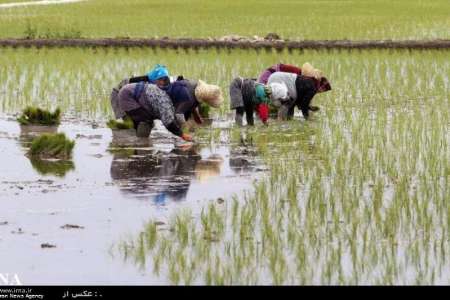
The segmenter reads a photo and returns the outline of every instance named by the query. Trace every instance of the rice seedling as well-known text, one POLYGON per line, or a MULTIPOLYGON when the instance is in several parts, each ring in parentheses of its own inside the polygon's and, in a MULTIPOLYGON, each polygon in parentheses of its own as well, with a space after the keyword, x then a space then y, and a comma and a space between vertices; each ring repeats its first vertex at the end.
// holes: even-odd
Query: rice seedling
POLYGON ((24 109, 22 113, 17 119, 18 123, 22 125, 43 125, 48 126, 55 125, 59 125, 61 116, 61 112, 59 108, 55 109, 53 112, 37 107, 28 106, 24 109))
POLYGON ((0 9, 1 37, 26 37, 30 38, 43 37, 124 37, 219 37, 232 34, 247 36, 257 35, 263 37, 272 32, 276 23, 276 33, 283 38, 309 40, 315 39, 324 40, 347 39, 449 39, 449 21, 445 12, 449 10, 448 0, 436 0, 430 3, 415 0, 411 1, 402 0, 393 2, 386 0, 373 2, 352 0, 348 1, 334 1, 317 3, 305 1, 288 1, 281 6, 272 1, 214 2, 203 0, 183 1, 137 0, 130 4, 117 0, 99 0, 57 5, 20 7, 0 9), (283 15, 283 22, 279 22, 279 15, 283 15), (151 19, 153 26, 146 26, 151 19), (182 20, 182 22, 173 22, 173 20, 182 20))
POLYGON ((126 117, 122 120, 117 120, 111 119, 106 123, 107 127, 113 130, 123 130, 132 129, 134 128, 134 124, 131 118, 127 117, 126 117))
POLYGON ((239 284, 247 283, 268 284, 377 284, 448 283, 449 246, 448 235, 450 223, 448 202, 450 153, 448 79, 450 64, 445 51, 312 51, 274 52, 238 51, 231 53, 201 50, 187 53, 171 50, 134 49, 130 50, 69 49, 17 50, 0 49, 0 76, 7 79, 0 84, 0 110, 13 114, 33 102, 47 108, 60 103, 63 110, 78 117, 100 119, 111 115, 108 96, 111 84, 130 74, 142 74, 163 56, 173 73, 185 74, 187 78, 201 78, 221 86, 227 99, 222 108, 210 111, 213 117, 224 119, 229 117, 227 87, 231 77, 238 75, 253 77, 264 68, 280 60, 293 63, 309 61, 326 71, 332 83, 333 93, 315 96, 314 103, 322 107, 307 123, 301 117, 284 123, 272 120, 269 127, 213 129, 203 128, 195 133, 204 144, 224 143, 258 155, 268 170, 246 193, 225 199, 227 205, 208 202, 197 211, 174 213, 170 223, 172 231, 156 233, 154 225, 143 228, 143 247, 139 248, 139 234, 134 239, 134 248, 121 248, 125 256, 146 255, 146 263, 151 262, 156 274, 174 283, 239 284), (45 76, 51 69, 56 75, 48 80, 45 76), (18 61, 26 62, 20 69, 15 66, 18 61))
POLYGON ((76 142, 69 140, 62 132, 57 134, 44 134, 38 137, 34 138, 32 142, 28 153, 31 157, 48 158, 52 158, 67 159, 71 157, 73 148, 76 142))
POLYGON ((206 104, 202 103, 200 103, 199 108, 199 112, 201 117, 204 118, 209 118, 210 116, 210 106, 206 104))

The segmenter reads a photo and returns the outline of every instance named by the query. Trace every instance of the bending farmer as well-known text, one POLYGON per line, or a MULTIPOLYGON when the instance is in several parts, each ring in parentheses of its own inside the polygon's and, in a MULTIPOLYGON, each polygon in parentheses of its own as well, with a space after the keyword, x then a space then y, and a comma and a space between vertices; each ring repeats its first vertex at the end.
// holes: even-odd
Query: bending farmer
POLYGON ((268 68, 262 72, 258 79, 259 84, 260 83, 267 84, 270 75, 276 72, 284 72, 291 73, 299 75, 301 75, 301 68, 298 67, 293 65, 279 63, 268 68))
POLYGON ((253 113, 255 109, 264 124, 267 124, 269 113, 269 105, 273 99, 279 101, 287 97, 287 86, 283 83, 276 83, 268 85, 257 83, 255 79, 237 77, 230 83, 230 107, 232 110, 236 110, 235 119, 237 125, 242 126, 243 124, 243 115, 246 114, 247 124, 251 126, 254 125, 253 113))
POLYGON ((305 63, 302 67, 302 75, 298 75, 293 73, 281 72, 275 72, 269 77, 268 81, 269 85, 275 83, 285 83, 288 89, 288 98, 281 101, 274 101, 273 104, 279 109, 278 114, 278 118, 283 120, 292 118, 294 114, 295 105, 301 110, 305 119, 309 118, 309 110, 314 111, 319 109, 311 106, 310 105, 313 97, 318 93, 325 92, 331 90, 331 86, 327 79, 323 75, 321 71, 312 67, 309 63, 305 63))
MULTIPOLYGON (((118 103, 121 111, 122 111, 133 120, 134 126, 137 131, 138 136, 140 136, 140 131, 141 123, 149 127, 148 134, 153 126, 153 121, 158 118, 168 130, 175 135, 180 137, 188 141, 192 140, 191 136, 187 134, 183 134, 179 124, 176 120, 174 107, 171 100, 166 93, 155 85, 142 82, 123 85, 118 94, 118 103)), ((141 130, 146 131, 145 126, 141 130)))

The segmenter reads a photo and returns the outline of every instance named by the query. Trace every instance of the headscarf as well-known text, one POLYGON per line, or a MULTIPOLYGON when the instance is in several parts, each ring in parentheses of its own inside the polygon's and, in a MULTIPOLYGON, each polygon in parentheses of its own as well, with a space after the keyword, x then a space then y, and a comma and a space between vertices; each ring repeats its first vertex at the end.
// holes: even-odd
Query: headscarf
POLYGON ((150 82, 154 83, 157 80, 166 77, 170 76, 169 75, 168 69, 163 65, 157 64, 154 68, 154 69, 150 71, 147 75, 148 78, 150 82))

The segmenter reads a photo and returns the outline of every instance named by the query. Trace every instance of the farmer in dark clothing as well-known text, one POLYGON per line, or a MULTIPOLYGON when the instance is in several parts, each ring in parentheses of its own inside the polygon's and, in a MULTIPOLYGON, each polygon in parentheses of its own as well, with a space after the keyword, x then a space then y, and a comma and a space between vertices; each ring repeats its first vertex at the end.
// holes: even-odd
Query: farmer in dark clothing
POLYGON ((209 90, 213 88, 212 92, 219 92, 211 96, 210 98, 202 96, 197 97, 196 92, 199 81, 193 81, 185 80, 182 76, 178 76, 177 80, 172 82, 169 77, 169 73, 166 67, 161 65, 156 65, 154 69, 144 76, 138 76, 123 80, 113 91, 111 95, 111 102, 116 118, 121 118, 125 115, 120 109, 118 102, 118 90, 126 84, 131 83, 147 82, 155 84, 169 95, 173 103, 177 120, 180 126, 183 126, 187 120, 193 117, 198 124, 202 124, 202 119, 199 112, 199 102, 204 102, 213 107, 218 107, 223 100, 218 86, 206 85, 209 90))
POLYGON ((180 124, 184 124, 189 119, 193 116, 197 123, 202 124, 202 119, 198 110, 201 101, 213 107, 218 108, 223 101, 223 98, 219 86, 207 84, 201 80, 197 81, 193 81, 185 79, 181 79, 169 84, 165 90, 171 99, 174 105, 177 118, 180 124))
POLYGON ((230 83, 230 108, 236 111, 235 116, 235 121, 237 125, 242 126, 244 113, 245 113, 248 125, 253 126, 254 122, 253 114, 255 110, 264 124, 266 124, 269 116, 269 105, 271 102, 271 98, 279 101, 287 96, 287 87, 281 83, 277 83, 267 86, 263 84, 257 83, 255 79, 237 77, 230 83))
POLYGON ((154 119, 159 119, 168 130, 175 135, 180 137, 188 141, 192 140, 191 136, 183 133, 175 117, 175 111, 171 100, 166 93, 155 85, 142 82, 123 85, 118 94, 118 105, 121 111, 122 111, 133 120, 133 122, 139 133, 139 129, 140 123, 147 124, 152 128, 154 119))
POLYGON ((268 68, 262 72, 258 79, 258 82, 263 84, 267 84, 269 78, 272 73, 279 72, 284 72, 291 73, 299 75, 301 75, 301 68, 298 67, 293 65, 279 63, 268 68))
POLYGON ((197 84, 196 82, 187 80, 185 79, 181 79, 169 84, 167 87, 163 88, 171 99, 174 106, 177 119, 180 124, 185 124, 188 119, 193 118, 198 124, 202 124, 202 119, 199 112, 199 102, 195 96, 195 88, 197 84))
POLYGON ((318 93, 325 92, 331 90, 331 87, 327 79, 322 75, 321 71, 313 68, 309 63, 305 63, 302 67, 302 75, 299 75, 291 73, 281 72, 276 72, 269 76, 268 84, 275 83, 285 83, 288 89, 288 93, 289 97, 283 101, 274 101, 274 105, 279 108, 278 115, 279 119, 289 119, 293 117, 295 106, 297 106, 302 112, 305 119, 309 118, 309 110, 314 111, 319 109, 312 106, 311 105, 312 98, 318 93))

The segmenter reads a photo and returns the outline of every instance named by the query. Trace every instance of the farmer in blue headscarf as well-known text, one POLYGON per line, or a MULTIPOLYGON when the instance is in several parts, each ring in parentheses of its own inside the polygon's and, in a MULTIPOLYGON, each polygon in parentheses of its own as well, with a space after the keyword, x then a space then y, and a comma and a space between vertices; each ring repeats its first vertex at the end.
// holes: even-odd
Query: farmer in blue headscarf
POLYGON ((181 126, 176 117, 176 113, 172 101, 169 97, 166 92, 161 89, 156 85, 141 81, 142 82, 125 84, 119 91, 117 95, 117 100, 118 108, 123 113, 123 117, 128 116, 133 120, 134 126, 137 132, 137 136, 144 137, 148 137, 153 126, 153 121, 157 119, 161 121, 168 131, 177 136, 187 141, 191 141, 192 137, 188 134, 183 132, 181 126))
POLYGON ((116 118, 122 118, 124 114, 121 110, 118 101, 118 92, 125 84, 142 82, 154 84, 159 88, 165 91, 172 101, 175 111, 176 116, 180 126, 184 125, 188 119, 193 118, 199 125, 203 122, 199 112, 199 106, 201 102, 217 108, 223 100, 219 86, 209 85, 200 80, 194 81, 185 79, 179 75, 175 81, 169 77, 169 72, 166 66, 157 64, 152 70, 145 75, 124 79, 113 91, 111 95, 111 102, 116 118))
POLYGON ((166 87, 170 82, 169 72, 166 66, 158 64, 152 69, 152 70, 145 75, 130 78, 128 83, 147 82, 154 84, 161 88, 166 87))

